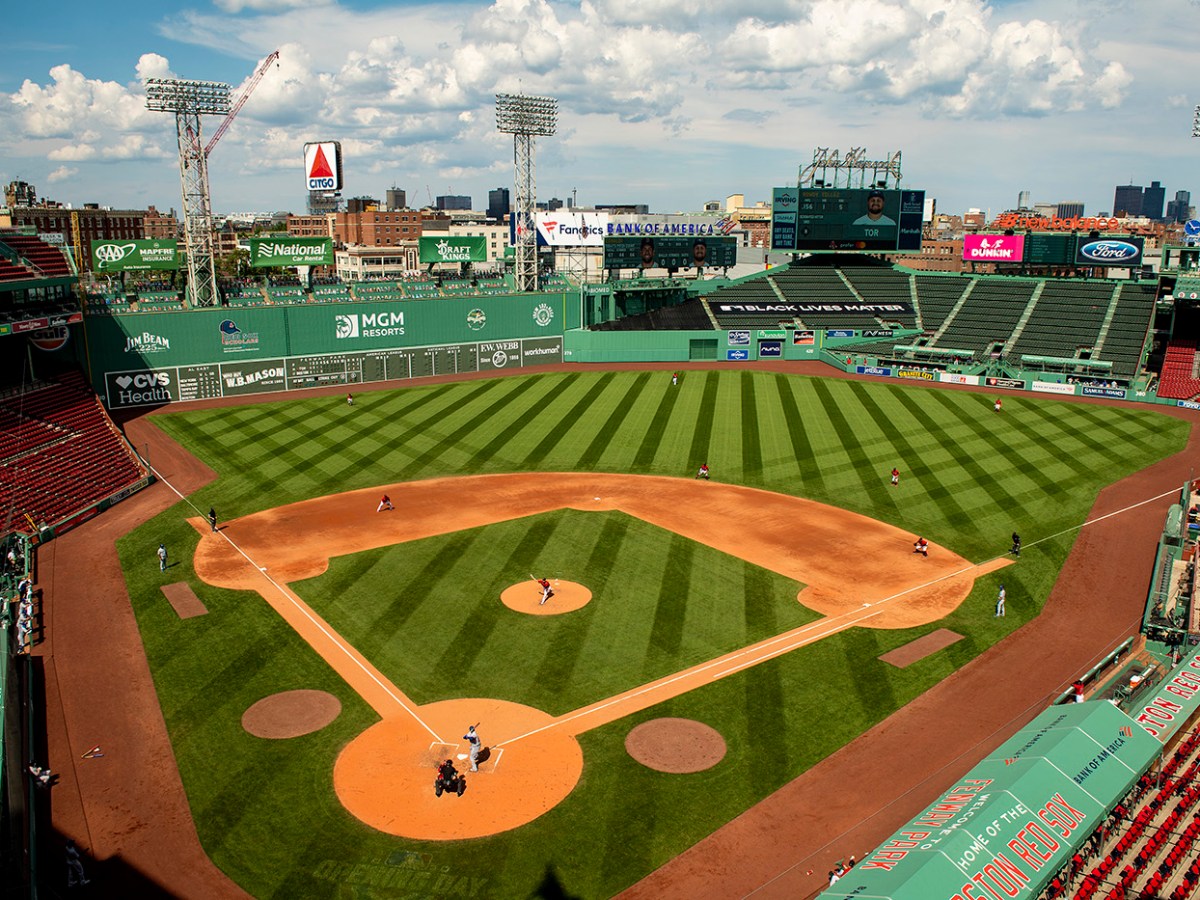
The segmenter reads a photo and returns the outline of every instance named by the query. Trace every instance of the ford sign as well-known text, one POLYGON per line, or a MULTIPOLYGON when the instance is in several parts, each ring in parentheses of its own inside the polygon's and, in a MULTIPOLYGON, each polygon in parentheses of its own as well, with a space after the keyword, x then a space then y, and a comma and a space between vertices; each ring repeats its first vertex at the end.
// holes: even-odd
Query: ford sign
POLYGON ((1105 265, 1117 265, 1128 264, 1136 261, 1141 254, 1141 247, 1128 241, 1109 239, 1105 240, 1093 240, 1081 246, 1078 252, 1082 261, 1105 265))

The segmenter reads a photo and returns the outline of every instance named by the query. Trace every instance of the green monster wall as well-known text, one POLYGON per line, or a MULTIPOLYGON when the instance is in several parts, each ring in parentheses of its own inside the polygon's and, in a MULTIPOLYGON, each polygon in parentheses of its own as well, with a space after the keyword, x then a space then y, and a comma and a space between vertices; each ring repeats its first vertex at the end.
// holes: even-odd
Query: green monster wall
POLYGON ((345 385, 494 369, 508 369, 562 362, 563 330, 579 326, 579 298, 565 292, 424 300, 315 304, 249 308, 220 308, 188 311, 89 317, 86 321, 88 367, 93 387, 111 409, 330 385, 345 385))

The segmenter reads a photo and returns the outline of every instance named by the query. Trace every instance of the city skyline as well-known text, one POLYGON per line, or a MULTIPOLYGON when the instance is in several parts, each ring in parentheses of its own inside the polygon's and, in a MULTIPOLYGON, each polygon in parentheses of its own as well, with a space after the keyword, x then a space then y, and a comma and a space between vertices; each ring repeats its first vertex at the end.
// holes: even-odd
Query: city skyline
MULTIPOLYGON (((370 0, 133 0, 116 17, 99 5, 71 0, 52 8, 24 7, 10 53, 0 64, 0 181, 30 181, 41 198, 122 208, 180 207, 174 119, 145 109, 144 80, 155 76, 229 82, 238 95, 266 54, 280 49, 279 65, 268 72, 209 160, 214 212, 304 210, 302 144, 314 140, 341 140, 345 156, 344 196, 383 196, 392 185, 405 190, 413 207, 440 195, 466 195, 482 210, 492 189, 512 186, 512 141, 495 130, 493 94, 514 90, 559 98, 559 133, 537 141, 538 199, 578 197, 578 204, 645 203, 656 213, 691 211, 734 194, 769 203, 771 187, 791 184, 818 146, 842 151, 863 146, 871 160, 902 152, 905 187, 925 190, 945 213, 1015 209, 1019 192, 1028 191, 1033 203, 1083 202, 1087 215, 1112 210, 1114 185, 1162 183, 1168 197, 1189 190, 1199 144, 1190 136, 1194 98, 1174 73, 1186 70, 1188 39, 1179 25, 1199 10, 1194 0, 1168 0, 1148 6, 1079 4, 1073 0, 942 0, 818 0, 632 4, 622 0, 595 0, 587 4, 518 0, 432 4, 370 0)), ((221 119, 205 117, 202 139, 210 138, 221 119)))

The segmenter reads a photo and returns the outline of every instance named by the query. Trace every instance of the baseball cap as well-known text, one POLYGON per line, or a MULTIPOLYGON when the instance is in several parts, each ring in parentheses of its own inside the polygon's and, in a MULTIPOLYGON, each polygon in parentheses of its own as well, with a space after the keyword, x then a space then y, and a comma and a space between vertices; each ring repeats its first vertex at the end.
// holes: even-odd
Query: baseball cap
POLYGON ((883 192, 878 190, 873 190, 868 193, 868 198, 872 198, 877 197, 882 199, 886 198, 883 192))

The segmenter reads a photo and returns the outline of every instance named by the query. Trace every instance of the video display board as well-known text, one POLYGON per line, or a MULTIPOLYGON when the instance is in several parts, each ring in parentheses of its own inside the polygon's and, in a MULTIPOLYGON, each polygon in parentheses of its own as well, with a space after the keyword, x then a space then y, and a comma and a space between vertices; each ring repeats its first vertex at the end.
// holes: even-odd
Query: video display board
POLYGON ((1069 265, 1074 260, 1076 236, 1071 234, 1045 233, 1035 233, 1026 234, 1024 261, 1031 265, 1069 265))
POLYGON ((604 241, 604 269, 645 269, 654 268, 683 269, 700 267, 709 268, 729 268, 736 264, 737 238, 707 236, 697 237, 659 236, 606 237, 604 241))
POLYGON ((925 191, 855 188, 788 188, 774 188, 772 204, 773 216, 771 250, 920 252, 925 191))

